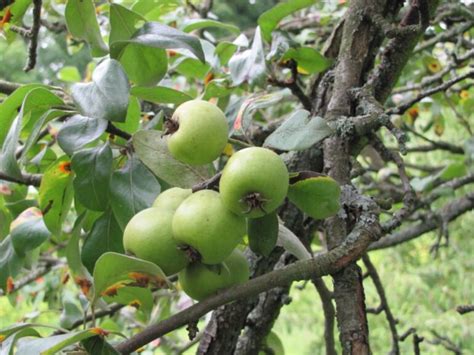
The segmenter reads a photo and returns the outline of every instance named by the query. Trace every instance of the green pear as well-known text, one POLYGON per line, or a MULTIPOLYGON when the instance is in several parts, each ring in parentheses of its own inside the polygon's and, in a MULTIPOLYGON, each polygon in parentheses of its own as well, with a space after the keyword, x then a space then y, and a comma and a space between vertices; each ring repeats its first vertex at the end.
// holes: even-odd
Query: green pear
POLYGON ((228 124, 224 113, 216 106, 206 101, 198 100, 191 100, 180 105, 175 111, 170 121, 166 123, 168 135, 167 146, 172 156, 179 161, 192 165, 203 165, 214 161, 222 152, 227 144, 228 134, 228 124))
POLYGON ((166 275, 172 275, 182 270, 188 263, 188 259, 183 251, 179 250, 176 242, 172 237, 172 220, 174 211, 152 207, 141 211, 132 218, 127 225, 124 231, 123 242, 125 251, 137 257, 154 263, 160 267, 166 275))
POLYGON ((208 264, 217 264, 221 262, 229 256, 234 248, 240 243, 246 231, 246 223, 244 218, 236 215, 224 207, 219 193, 211 190, 201 190, 193 194, 180 204, 173 217, 172 226, 173 236, 178 244, 191 247, 200 254, 202 262, 208 264))
POLYGON ((193 193, 191 189, 184 189, 176 187, 172 188, 168 189, 158 195, 154 202, 152 206, 158 208, 162 210, 168 210, 175 211, 182 202, 193 193))
POLYGON ((180 272, 178 276, 179 282, 184 292, 193 299, 200 301, 215 293, 219 290, 243 283, 249 279, 249 267, 246 259, 242 252, 236 248, 225 261, 219 264, 213 265, 207 265, 199 262, 193 263, 180 272))
POLYGON ((287 194, 289 183, 289 173, 281 157, 269 149, 258 147, 254 147, 241 150, 234 154, 229 160, 223 170, 220 182, 220 191, 224 205, 229 209, 235 213, 248 218, 258 218, 263 216, 272 212, 282 204, 287 194))

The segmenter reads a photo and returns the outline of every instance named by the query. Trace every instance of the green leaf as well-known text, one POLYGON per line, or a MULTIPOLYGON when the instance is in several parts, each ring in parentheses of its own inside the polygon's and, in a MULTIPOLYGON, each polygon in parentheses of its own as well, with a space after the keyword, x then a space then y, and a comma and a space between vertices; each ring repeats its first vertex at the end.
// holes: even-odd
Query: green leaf
POLYGON ((313 0, 290 0, 278 4, 269 10, 263 13, 258 19, 258 24, 262 30, 262 34, 264 38, 269 43, 271 39, 271 34, 281 20, 294 12, 304 8, 310 6, 316 2, 313 0))
POLYGON ((17 148, 21 127, 21 116, 18 116, 13 122, 12 126, 11 126, 2 148, 0 152, 0 172, 2 172, 8 176, 15 178, 21 179, 22 175, 21 171, 16 158, 16 154, 17 148))
POLYGON ((56 354, 61 350, 69 346, 91 337, 97 336, 100 331, 99 327, 90 329, 58 335, 30 340, 26 340, 19 342, 17 352, 18 354, 27 355, 52 355, 56 354))
POLYGON ((312 256, 306 248, 298 237, 290 230, 283 225, 281 223, 279 226, 279 232, 278 236, 277 245, 282 247, 288 252, 300 260, 310 259, 312 256))
POLYGON ((24 337, 39 337, 41 336, 39 332, 33 328, 29 327, 20 330, 14 333, 2 342, 1 343, 1 350, 0 354, 3 355, 13 355, 15 354, 14 349, 16 344, 18 340, 24 337))
POLYGON ((81 255, 82 261, 84 265, 91 274, 97 260, 105 253, 111 251, 123 253, 124 251, 122 241, 122 231, 113 214, 111 208, 105 212, 95 222, 92 228, 84 242, 81 255))
POLYGON ((104 296, 104 300, 109 303, 113 302, 125 305, 132 305, 142 311, 145 315, 149 316, 152 310, 153 306, 153 296, 151 290, 147 288, 135 287, 128 287, 122 287, 117 289, 116 294, 108 296, 104 296))
POLYGON ((74 115, 65 122, 60 129, 57 136, 57 140, 59 145, 66 154, 72 155, 78 150, 87 144, 99 138, 105 131, 109 122, 103 119, 86 117, 81 115, 74 115))
MULTIPOLYGON (((115 126, 120 129, 131 134, 137 131, 140 126, 141 112, 141 108, 140 101, 134 96, 130 96, 129 104, 128 108, 125 122, 121 122, 115 123, 115 126)), ((115 138, 124 140, 120 137, 115 136, 115 138)))
POLYGON ((99 57, 104 56, 108 53, 108 49, 101 35, 99 25, 97 21, 95 8, 93 0, 68 0, 65 9, 65 17, 67 26, 69 31, 73 37, 87 41, 91 48, 91 53, 93 57, 99 57))
POLYGON ((181 29, 185 32, 191 32, 195 30, 212 27, 224 29, 234 33, 239 34, 241 30, 236 26, 209 19, 192 19, 185 22, 181 29))
POLYGON ((126 284, 139 282, 139 278, 148 277, 148 282, 160 286, 168 282, 162 270, 156 264, 133 257, 112 252, 108 252, 101 256, 96 263, 93 274, 95 290, 94 301, 110 291, 109 287, 126 284))
POLYGON ((166 49, 172 49, 183 48, 188 50, 204 63, 205 59, 204 53, 200 42, 197 37, 190 35, 171 27, 155 22, 147 22, 142 28, 135 33, 131 39, 118 41, 114 42, 111 46, 111 53, 112 57, 117 58, 120 56, 120 52, 130 43, 136 43, 150 47, 166 49))
POLYGON ((70 163, 67 156, 62 156, 47 168, 42 179, 39 189, 39 206, 43 214, 44 221, 47 227, 53 235, 59 236, 61 232, 62 226, 71 205, 73 197, 72 175, 70 169, 70 163))
POLYGON ((72 87, 72 97, 84 116, 112 121, 124 122, 126 116, 129 100, 129 91, 130 89, 127 76, 119 62, 113 59, 107 59, 100 63, 96 68, 92 76, 92 83, 81 83, 77 84, 72 87))
POLYGON ((456 178, 462 177, 462 176, 466 175, 467 171, 466 165, 464 162, 460 161, 458 162, 454 162, 448 165, 439 173, 439 177, 444 180, 450 180, 456 178))
POLYGON ((331 61, 323 56, 316 50, 310 47, 301 47, 296 49, 292 48, 288 49, 281 59, 283 61, 291 59, 295 60, 297 62, 298 70, 303 71, 307 74, 313 74, 322 72, 331 66, 331 61))
POLYGON ((134 35, 136 31, 140 29, 146 21, 144 17, 134 11, 130 10, 123 6, 116 4, 110 4, 110 25, 111 27, 109 41, 109 45, 112 45, 112 43, 123 40, 128 40, 134 35))
MULTIPOLYGON (((5 205, 4 198, 0 194, 0 240, 2 240, 9 232, 9 227, 12 220, 11 214, 5 205)), ((8 185, 0 183, 0 189, 5 192, 5 189, 8 189, 8 185)))
POLYGON ((55 109, 51 109, 46 111, 37 119, 28 136, 23 147, 22 155, 21 157, 21 161, 25 161, 28 153, 33 146, 37 143, 39 135, 40 135, 42 127, 48 122, 56 118, 69 114, 69 112, 67 111, 55 109))
POLYGON ((13 223, 14 227, 11 231, 11 241, 17 255, 24 257, 26 252, 37 248, 51 236, 51 234, 44 223, 40 209, 33 207, 22 212, 13 223))
POLYGON ((297 110, 279 127, 264 141, 264 146, 282 150, 303 150, 308 148, 321 141, 325 138, 332 134, 332 130, 321 117, 310 117, 310 113, 305 110, 297 110))
MULTIPOLYGON (((138 43, 128 43, 116 57, 123 66, 131 81, 139 85, 154 85, 163 78, 167 71, 167 63, 168 61, 166 51, 160 48, 149 47, 138 43)), ((116 4, 112 4, 110 10, 111 33, 109 42, 111 46, 116 42, 129 40, 134 34, 146 21, 142 16, 122 6, 116 4)))
POLYGON ((239 47, 237 45, 231 42, 224 41, 222 42, 221 42, 216 46, 215 53, 218 57, 220 61, 221 66, 226 66, 232 56, 236 51, 239 47))
POLYGON ((75 322, 84 319, 84 315, 82 311, 75 302, 71 299, 67 298, 63 299, 62 310, 61 314, 59 318, 59 323, 62 328, 67 329, 71 329, 75 322))
MULTIPOLYGON (((17 254, 15 252, 10 236, 8 236, 0 242, 0 288, 6 291, 7 289, 7 281, 9 277, 13 278, 18 275, 23 265, 24 259, 17 254)), ((5 335, 5 331, 0 331, 0 335, 5 335)))
POLYGON ((35 88, 28 92, 23 101, 20 112, 17 118, 14 120, 6 137, 0 154, 0 170, 11 177, 21 178, 21 171, 16 156, 17 148, 21 130, 32 132, 28 127, 34 125, 38 119, 43 115, 43 113, 53 106, 63 104, 62 100, 47 89, 43 88, 35 88))
POLYGON ((271 213, 260 218, 250 219, 247 220, 247 230, 249 241, 249 246, 253 252, 261 255, 268 256, 275 246, 278 238, 279 221, 276 213, 271 213))
POLYGON ((308 177, 304 176, 307 173, 301 173, 296 177, 291 178, 288 193, 288 199, 302 211, 314 219, 324 219, 334 215, 339 211, 340 207, 339 201, 341 192, 339 184, 333 179, 331 177, 322 175, 318 176, 310 176, 315 174, 311 172, 308 177), (293 183, 294 179, 298 180, 293 183))
POLYGON ((171 186, 175 186, 183 188, 188 188, 211 177, 211 169, 206 166, 195 167, 179 162, 171 156, 167 147, 165 139, 162 138, 162 132, 158 131, 149 131, 143 130, 134 134, 132 139, 135 150, 141 161, 157 176, 171 186))
POLYGON ((28 8, 32 3, 32 0, 15 0, 12 4, 10 8, 11 13, 12 15, 12 19, 11 23, 16 24, 21 24, 24 16, 28 8))
POLYGON ((265 76, 266 72, 265 53, 264 55, 263 43, 261 39, 260 29, 257 26, 251 48, 237 53, 233 55, 229 62, 229 67, 232 80, 236 86, 246 82, 250 83, 252 85, 261 82, 265 76))
POLYGON ((168 67, 168 58, 165 50, 159 48, 147 47, 147 46, 135 43, 129 43, 121 53, 118 59, 123 66, 127 74, 131 81, 138 85, 148 86, 152 86, 159 82, 166 74, 168 67))
POLYGON ((73 184, 77 199, 87 208, 96 211, 105 211, 109 203, 108 192, 112 170, 113 158, 111 149, 108 143, 101 146, 81 150, 74 154, 72 158, 72 168, 76 175, 73 184))
POLYGON ((78 70, 77 67, 71 66, 63 66, 65 67, 61 68, 57 74, 58 79, 65 82, 74 83, 80 81, 81 81, 81 75, 78 70))
POLYGON ((40 87, 44 87, 44 85, 38 84, 31 84, 25 85, 17 89, 3 101, 0 105, 0 145, 3 145, 5 138, 9 131, 11 125, 18 113, 18 108, 21 107, 23 101, 26 95, 32 90, 40 87))
POLYGON ((231 86, 231 84, 227 78, 223 78, 221 79, 215 79, 209 82, 206 86, 204 94, 202 99, 205 100, 209 100, 209 99, 214 97, 219 98, 227 96, 231 94, 233 90, 231 86))
POLYGON ((143 164, 135 155, 132 155, 124 168, 113 173, 110 185, 110 199, 112 209, 117 221, 123 230, 132 217, 143 209, 150 207, 160 191, 160 187, 159 183, 155 177, 143 164))
POLYGON ((207 63, 200 62, 199 60, 183 56, 183 57, 179 58, 175 61, 173 65, 173 69, 180 74, 188 78, 194 78, 198 80, 204 80, 205 76, 208 74, 212 67, 207 63))
POLYGON ((79 246, 79 242, 83 225, 85 221, 86 217, 90 212, 89 211, 85 211, 77 218, 71 233, 71 236, 66 247, 65 255, 67 260, 68 266, 71 273, 74 278, 79 277, 81 278, 92 279, 90 275, 87 270, 82 263, 80 250, 79 246))
POLYGON ((160 86, 151 88, 147 87, 142 87, 138 86, 131 89, 131 94, 143 100, 155 103, 161 103, 180 104, 187 101, 194 99, 187 94, 177 90, 171 88, 160 86))

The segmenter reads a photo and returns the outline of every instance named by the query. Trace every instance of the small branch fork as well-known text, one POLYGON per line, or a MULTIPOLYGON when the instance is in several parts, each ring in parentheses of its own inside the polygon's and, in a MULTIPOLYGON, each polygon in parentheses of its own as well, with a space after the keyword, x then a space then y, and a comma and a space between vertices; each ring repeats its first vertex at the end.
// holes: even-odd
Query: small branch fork
POLYGON ((313 107, 311 101, 301 88, 298 83, 298 77, 297 62, 292 59, 288 61, 287 65, 291 72, 291 79, 284 81, 271 77, 268 80, 270 83, 283 88, 288 88, 292 93, 301 103, 306 110, 312 112, 313 107))

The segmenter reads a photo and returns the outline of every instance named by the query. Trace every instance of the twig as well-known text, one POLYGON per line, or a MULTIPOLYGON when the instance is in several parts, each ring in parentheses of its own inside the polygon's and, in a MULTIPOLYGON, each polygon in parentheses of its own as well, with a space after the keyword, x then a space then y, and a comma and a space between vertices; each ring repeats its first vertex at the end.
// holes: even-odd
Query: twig
MULTIPOLYGON (((442 141, 438 140, 436 141, 429 138, 419 133, 408 125, 404 125, 404 129, 408 130, 409 131, 416 136, 431 144, 432 146, 433 147, 444 150, 449 151, 455 154, 464 154, 464 149, 449 142, 442 141)), ((414 149, 429 149, 427 148, 422 148, 425 147, 431 147, 429 146, 421 146, 417 147, 414 147, 406 149, 409 151, 414 151, 414 149)), ((433 150, 435 149, 430 149, 433 150)))
POLYGON ((413 337, 413 341, 414 353, 415 355, 419 355, 421 354, 420 347, 420 343, 423 342, 424 338, 422 337, 420 337, 415 333, 413 337))
POLYGON ((434 340, 427 340, 430 344, 443 346, 446 350, 448 350, 452 352, 456 355, 462 355, 462 352, 460 348, 452 341, 447 337, 441 335, 434 330, 431 330, 431 332, 435 338, 434 340))
POLYGON ((387 114, 402 114, 416 103, 420 101, 424 98, 428 96, 432 95, 438 92, 446 90, 457 83, 466 79, 470 78, 474 78, 474 70, 471 70, 464 74, 447 81, 440 85, 427 90, 420 93, 414 98, 396 107, 392 108, 387 111, 387 114))
POLYGON ((472 312, 474 311, 474 305, 460 305, 458 306, 457 306, 456 310, 459 314, 463 315, 467 313, 472 312))
POLYGON ((197 184, 192 187, 192 193, 196 192, 200 190, 209 189, 218 189, 219 182, 222 174, 221 172, 217 173, 217 174, 205 181, 197 184))
POLYGON ((323 309, 325 322, 324 335, 326 350, 326 355, 336 355, 337 353, 335 346, 334 335, 335 309, 332 300, 332 295, 331 293, 322 279, 323 278, 314 278, 311 280, 314 285, 320 297, 323 309))
POLYGON ((388 322, 392 337, 392 349, 390 354, 400 354, 399 343, 399 338, 396 325, 397 321, 394 317, 389 306, 388 302, 386 297, 384 288, 377 271, 375 267, 372 263, 368 255, 369 254, 364 254, 362 258, 365 265, 374 285, 379 296, 381 302, 380 306, 385 313, 387 321, 388 322))
POLYGON ((291 71, 291 77, 289 80, 283 81, 272 77, 268 79, 269 83, 276 85, 276 86, 290 89, 290 90, 295 97, 297 97, 305 109, 311 112, 312 110, 312 104, 308 96, 304 92, 298 84, 298 79, 297 62, 292 59, 287 62, 288 69, 289 67, 291 71))
POLYGON ((6 94, 8 95, 12 93, 14 91, 22 86, 21 84, 0 80, 0 93, 6 94))
POLYGON ((132 135, 118 128, 109 121, 107 126, 106 131, 107 132, 114 135, 118 136, 128 141, 129 140, 132 138, 132 135))
POLYGON ((254 146, 250 144, 238 139, 232 138, 228 138, 228 142, 235 145, 246 148, 251 147, 253 147, 254 146))
POLYGON ((41 25, 41 16, 42 0, 33 0, 33 24, 29 35, 30 39, 28 51, 28 60, 26 65, 23 71, 27 72, 31 70, 35 67, 37 58, 37 52, 38 38, 39 32, 41 25))
POLYGON ((29 185, 39 187, 41 182, 42 176, 42 174, 29 174, 23 173, 21 178, 17 178, 9 176, 1 172, 0 173, 0 180, 8 181, 16 183, 25 185, 29 185))

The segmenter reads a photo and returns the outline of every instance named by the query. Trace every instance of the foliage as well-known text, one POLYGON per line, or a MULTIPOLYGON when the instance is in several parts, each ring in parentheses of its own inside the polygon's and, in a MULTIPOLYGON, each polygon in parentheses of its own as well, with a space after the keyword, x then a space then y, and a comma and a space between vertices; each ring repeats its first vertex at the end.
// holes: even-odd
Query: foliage
MULTIPOLYGON (((345 40, 338 43, 340 18, 354 6, 343 1, 329 5, 312 1, 236 1, 126 0, 111 2, 88 0, 44 0, 39 14, 38 2, 19 1, 0 3, 0 78, 0 253, 0 309, 14 306, 21 316, 0 312, 0 349, 6 353, 51 353, 79 349, 115 354, 124 340, 165 319, 171 322, 192 304, 173 277, 167 278, 158 265, 124 253, 123 230, 133 216, 152 205, 159 193, 170 188, 217 189, 222 170, 234 152, 248 146, 262 146, 276 151, 289 168, 289 191, 277 215, 259 211, 265 217, 247 220, 247 235, 241 243, 257 275, 264 274, 292 265, 296 259, 303 260, 327 256, 334 262, 320 273, 333 275, 349 259, 359 259, 366 250, 346 256, 344 248, 359 239, 358 229, 372 233, 371 224, 382 225, 369 248, 386 291, 390 310, 376 284, 377 276, 366 267, 369 277, 364 283, 368 307, 382 305, 381 311, 394 313, 399 320, 397 336, 381 316, 368 316, 373 353, 399 348, 395 353, 409 351, 408 341, 399 339, 402 332, 413 326, 433 354, 447 348, 474 350, 466 320, 454 315, 455 306, 469 302, 467 275, 470 265, 468 227, 473 215, 466 215, 452 226, 448 223, 474 207, 472 164, 474 152, 471 125, 474 94, 472 69, 466 64, 472 57, 472 16, 467 15, 473 8, 448 2, 440 7, 430 27, 415 38, 421 41, 389 84, 384 81, 385 52, 390 42, 424 29, 424 22, 398 27, 383 17, 362 16, 374 32, 379 31, 377 58, 350 58, 366 70, 349 90, 337 91, 344 83, 335 79, 344 70, 345 40), (213 163, 200 166, 185 164, 170 153, 167 142, 172 114, 180 104, 197 99, 208 100, 225 113, 229 133, 227 146, 213 163), (404 243, 434 229, 440 232, 386 251, 371 250, 388 247, 398 236, 404 243), (22 73, 23 59, 36 70, 22 73), (333 104, 342 96, 347 108, 333 104), (385 98, 381 91, 394 88, 385 98)), ((313 286, 296 284, 290 290, 293 302, 274 324, 286 348, 303 353, 329 346, 323 335, 324 319, 313 286), (305 323, 312 325, 292 336, 305 323)), ((157 342, 143 343, 145 352, 180 353, 186 332, 174 328, 157 342)), ((197 321, 200 329, 220 320, 191 319, 187 331, 192 338, 197 321)), ((203 299, 218 306, 228 291, 203 299)), ((261 350, 271 326, 256 338, 261 350)), ((259 312, 278 315, 284 299, 272 309, 259 312)), ((337 290, 323 282, 336 295, 329 302, 340 307, 337 290)), ((315 279, 308 269, 301 269, 304 279, 315 279)), ((242 282, 241 289, 252 297, 251 286, 242 282)), ((256 207, 264 205, 256 196, 256 207)), ((416 8, 407 4, 406 13, 416 8)))

